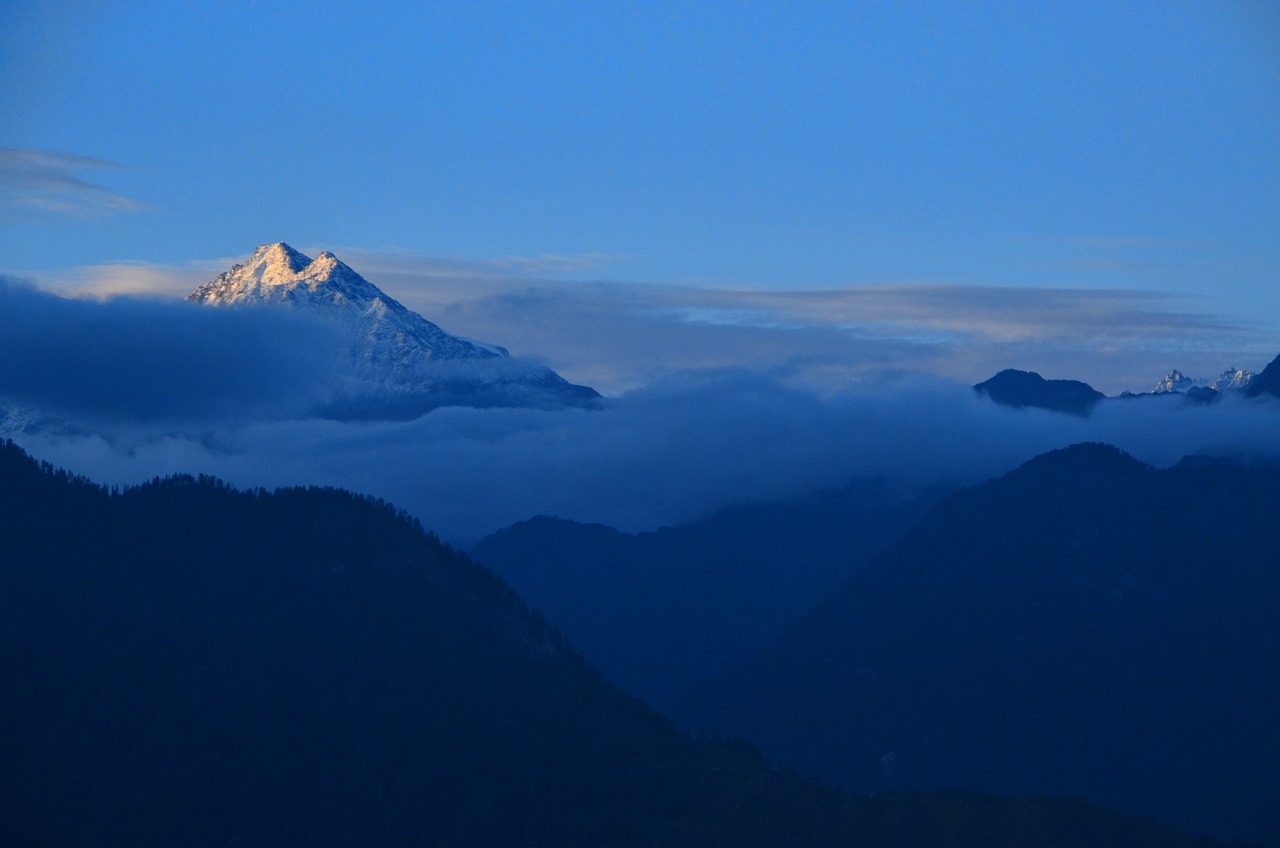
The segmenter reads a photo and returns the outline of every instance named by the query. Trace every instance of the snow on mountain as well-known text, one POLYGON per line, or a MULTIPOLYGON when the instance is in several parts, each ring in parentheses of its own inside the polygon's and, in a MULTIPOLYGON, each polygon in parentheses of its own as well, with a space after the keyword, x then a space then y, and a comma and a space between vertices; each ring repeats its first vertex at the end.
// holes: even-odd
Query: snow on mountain
POLYGON ((1218 391, 1233 391, 1246 389, 1255 375, 1251 372, 1230 367, 1210 383, 1210 387, 1218 391))
POLYGON ((443 405, 560 407, 593 405, 601 397, 591 388, 571 384, 550 369, 514 360, 505 348, 469 340, 452 335, 399 303, 326 250, 313 260, 283 243, 259 246, 250 258, 196 289, 187 299, 203 305, 224 307, 267 306, 301 309, 339 323, 348 341, 352 368, 360 389, 326 410, 342 417, 404 417, 443 405))
POLYGON ((1150 393, 1154 394, 1177 393, 1185 393, 1193 389, 1211 389, 1218 392, 1235 391, 1245 389, 1254 376, 1252 372, 1231 367, 1212 379, 1195 379, 1187 377, 1181 372, 1175 369, 1159 381, 1150 393))
POLYGON ((1175 369, 1159 381, 1150 393, 1155 394, 1160 394, 1178 392, 1183 392, 1192 387, 1198 385, 1198 381, 1188 378, 1179 371, 1175 369))

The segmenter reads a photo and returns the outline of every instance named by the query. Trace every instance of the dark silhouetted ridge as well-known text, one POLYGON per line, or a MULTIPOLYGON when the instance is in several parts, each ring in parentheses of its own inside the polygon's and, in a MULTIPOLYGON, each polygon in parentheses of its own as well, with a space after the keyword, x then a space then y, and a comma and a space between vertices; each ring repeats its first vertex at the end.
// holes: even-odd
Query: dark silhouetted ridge
POLYGON ((1264 369, 1252 379, 1245 391, 1246 396, 1253 397, 1268 395, 1280 398, 1280 356, 1276 356, 1264 369))
POLYGON ((698 699, 707 728, 752 738, 778 760, 862 791, 965 788, 1015 795, 1070 795, 1221 835, 1280 844, 1280 730, 1274 708, 1280 689, 1280 471, 1200 458, 1160 471, 1106 445, 1084 444, 1040 456, 1001 478, 949 497, 905 537, 847 580, 838 594, 765 652, 762 659, 702 692, 698 699))
POLYGON ((501 582, 385 503, 326 488, 241 492, 208 477, 174 477, 114 494, 37 463, 6 442, 0 450, 0 749, 0 845, 221 846, 314 845, 550 846, 859 845, 1013 845, 1191 846, 1194 840, 1148 822, 1070 801, 1006 801, 985 796, 852 798, 769 767, 746 743, 696 744, 638 701, 607 684, 501 582))
POLYGON ((1002 405, 1015 408, 1034 407, 1084 416, 1105 396, 1085 383, 1072 380, 1046 380, 1037 373, 1006 368, 988 380, 974 386, 975 390, 1002 405))
POLYGON ((904 499, 882 482, 861 481, 792 501, 727 508, 705 519, 631 535, 607 527, 539 517, 496 532, 471 549, 473 556, 502 575, 528 602, 564 628, 577 647, 614 682, 666 711, 673 710, 692 687, 752 659, 762 648, 837 588, 842 580, 922 518, 942 493, 904 499))

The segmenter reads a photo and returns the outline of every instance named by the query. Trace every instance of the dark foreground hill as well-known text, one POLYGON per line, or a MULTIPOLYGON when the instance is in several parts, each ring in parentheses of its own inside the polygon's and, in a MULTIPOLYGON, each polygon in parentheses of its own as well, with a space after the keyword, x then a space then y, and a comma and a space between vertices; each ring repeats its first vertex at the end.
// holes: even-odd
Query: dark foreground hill
POLYGON ((668 712, 696 685, 746 662, 833 591, 863 563, 921 519, 942 494, 902 499, 883 483, 864 481, 793 502, 744 506, 724 510, 704 520, 634 535, 605 527, 539 516, 492 534, 471 550, 471 555, 501 575, 528 602, 562 628, 592 664, 621 686, 668 712))
POLYGON ((241 493, 209 479, 173 478, 116 494, 36 464, 9 443, 0 446, 0 790, 0 844, 66 846, 465 845, 469 846, 654 845, 1189 845, 1198 843, 1148 822, 1069 801, 1006 801, 985 796, 850 798, 769 768, 745 745, 697 745, 640 703, 608 685, 499 581, 384 505, 331 489, 241 493))
POLYGON ((1280 472, 1201 459, 1158 471, 1104 445, 1080 445, 1037 458, 1005 477, 946 499, 918 527, 849 580, 842 590, 745 672, 702 693, 699 705, 709 728, 750 737, 783 762, 864 791, 960 786, 1007 794, 1073 795, 1196 829, 1280 844, 1280 556, 1280 472))

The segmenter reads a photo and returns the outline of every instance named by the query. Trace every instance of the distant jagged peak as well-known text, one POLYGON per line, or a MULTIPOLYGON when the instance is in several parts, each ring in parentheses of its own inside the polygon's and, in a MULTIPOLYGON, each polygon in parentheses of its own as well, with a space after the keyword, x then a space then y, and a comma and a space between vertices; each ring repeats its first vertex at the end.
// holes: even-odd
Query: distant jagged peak
POLYGON ((1210 387, 1218 391, 1241 390, 1246 389, 1254 376, 1253 372, 1230 366, 1212 382, 1210 387))
POLYGON ((1149 394, 1187 393, 1194 389, 1210 389, 1217 392, 1244 390, 1255 376, 1252 372, 1230 366, 1214 379, 1196 379, 1188 377, 1181 371, 1174 369, 1157 383, 1149 394))
POLYGON ((1197 384, 1195 380, 1190 379, 1178 370, 1174 369, 1158 382, 1152 390, 1150 394, 1160 394, 1181 392, 1197 384))

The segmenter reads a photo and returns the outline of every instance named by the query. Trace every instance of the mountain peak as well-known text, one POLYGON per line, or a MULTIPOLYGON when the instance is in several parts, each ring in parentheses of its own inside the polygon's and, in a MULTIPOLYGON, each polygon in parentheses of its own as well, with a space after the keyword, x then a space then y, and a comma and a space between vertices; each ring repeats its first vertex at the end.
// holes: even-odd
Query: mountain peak
POLYGON ((1186 377, 1183 373, 1175 368, 1159 381, 1151 392, 1153 394, 1161 394, 1185 391, 1192 386, 1196 385, 1196 381, 1186 377))
POLYGON ((274 267, 285 268, 294 273, 302 271, 312 260, 283 242, 259 245, 245 265, 263 264, 274 267))
POLYGON ((409 407, 446 404, 561 407, 592 405, 600 396, 591 388, 572 385, 549 369, 512 363, 507 350, 454 336, 396 301, 327 250, 311 259, 282 242, 259 246, 245 262, 237 265, 193 291, 187 300, 209 306, 271 306, 303 310, 336 322, 346 335, 353 371, 371 390, 394 396, 398 404, 415 397, 409 407), (490 364, 480 369, 441 371, 439 363, 446 360, 490 364))

